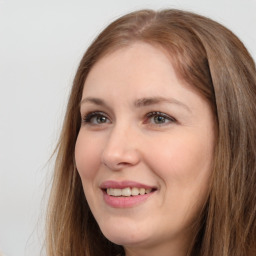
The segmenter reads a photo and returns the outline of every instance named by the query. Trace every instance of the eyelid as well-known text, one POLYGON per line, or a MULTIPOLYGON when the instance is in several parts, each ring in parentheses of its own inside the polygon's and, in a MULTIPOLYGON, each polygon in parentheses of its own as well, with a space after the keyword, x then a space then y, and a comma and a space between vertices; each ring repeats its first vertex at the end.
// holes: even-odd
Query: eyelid
POLYGON ((149 123, 154 126, 159 126, 168 125, 172 123, 177 123, 177 120, 173 117, 165 113, 158 111, 153 111, 145 115, 147 119, 145 123, 149 123), (158 123, 160 124, 154 123, 150 123, 148 120, 153 117, 155 117, 156 116, 161 116, 168 120, 170 122, 164 123, 158 123))
POLYGON ((176 121, 177 120, 173 117, 165 113, 158 111, 153 111, 149 113, 145 116, 147 117, 158 116, 156 115, 162 116, 170 120, 176 121))
POLYGON ((93 112, 89 112, 83 115, 82 116, 82 122, 86 124, 89 124, 91 119, 94 117, 98 116, 102 116, 108 118, 106 119, 110 120, 110 118, 105 112, 99 111, 91 111, 93 112))

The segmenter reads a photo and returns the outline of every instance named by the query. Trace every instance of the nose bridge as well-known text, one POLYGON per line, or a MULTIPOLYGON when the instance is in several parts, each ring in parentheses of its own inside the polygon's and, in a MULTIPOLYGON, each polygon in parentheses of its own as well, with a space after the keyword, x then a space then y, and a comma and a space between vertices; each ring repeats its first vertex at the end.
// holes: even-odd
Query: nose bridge
POLYGON ((135 128, 125 122, 121 123, 116 123, 111 130, 105 144, 102 155, 102 162, 112 170, 123 168, 125 166, 131 166, 137 164, 139 160, 139 152, 137 140, 138 136, 138 133, 135 128))

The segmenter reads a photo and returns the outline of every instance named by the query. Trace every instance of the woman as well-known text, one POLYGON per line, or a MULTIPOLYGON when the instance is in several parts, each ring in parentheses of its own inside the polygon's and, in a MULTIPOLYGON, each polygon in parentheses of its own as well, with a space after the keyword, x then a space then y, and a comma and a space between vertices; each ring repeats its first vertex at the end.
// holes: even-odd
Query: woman
POLYGON ((256 254, 256 156, 255 142, 256 138, 256 85, 255 64, 246 49, 234 34, 216 22, 198 15, 178 10, 166 10, 158 12, 143 10, 126 15, 109 25, 90 46, 80 63, 71 92, 59 145, 49 206, 47 243, 48 255, 102 255, 162 255, 252 256, 256 254))

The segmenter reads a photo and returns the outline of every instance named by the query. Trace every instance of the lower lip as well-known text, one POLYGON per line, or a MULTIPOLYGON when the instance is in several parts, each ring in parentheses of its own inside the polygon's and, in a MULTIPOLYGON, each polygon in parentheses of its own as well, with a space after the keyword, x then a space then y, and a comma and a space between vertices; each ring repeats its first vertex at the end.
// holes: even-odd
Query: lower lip
POLYGON ((117 197, 108 195, 104 190, 103 195, 104 201, 110 206, 116 208, 128 208, 136 206, 141 204, 147 200, 151 195, 152 197, 153 192, 143 195, 134 196, 126 197, 117 197))

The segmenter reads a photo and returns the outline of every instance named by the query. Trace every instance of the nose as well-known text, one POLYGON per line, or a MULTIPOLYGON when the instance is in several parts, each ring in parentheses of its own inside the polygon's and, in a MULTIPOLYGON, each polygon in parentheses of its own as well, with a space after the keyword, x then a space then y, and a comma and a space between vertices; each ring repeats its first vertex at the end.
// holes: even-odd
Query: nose
POLYGON ((141 156, 138 145, 138 135, 132 128, 116 127, 111 130, 111 131, 107 140, 104 148, 102 154, 102 163, 110 169, 116 171, 120 170, 124 168, 133 166, 137 165, 140 161, 141 156))

